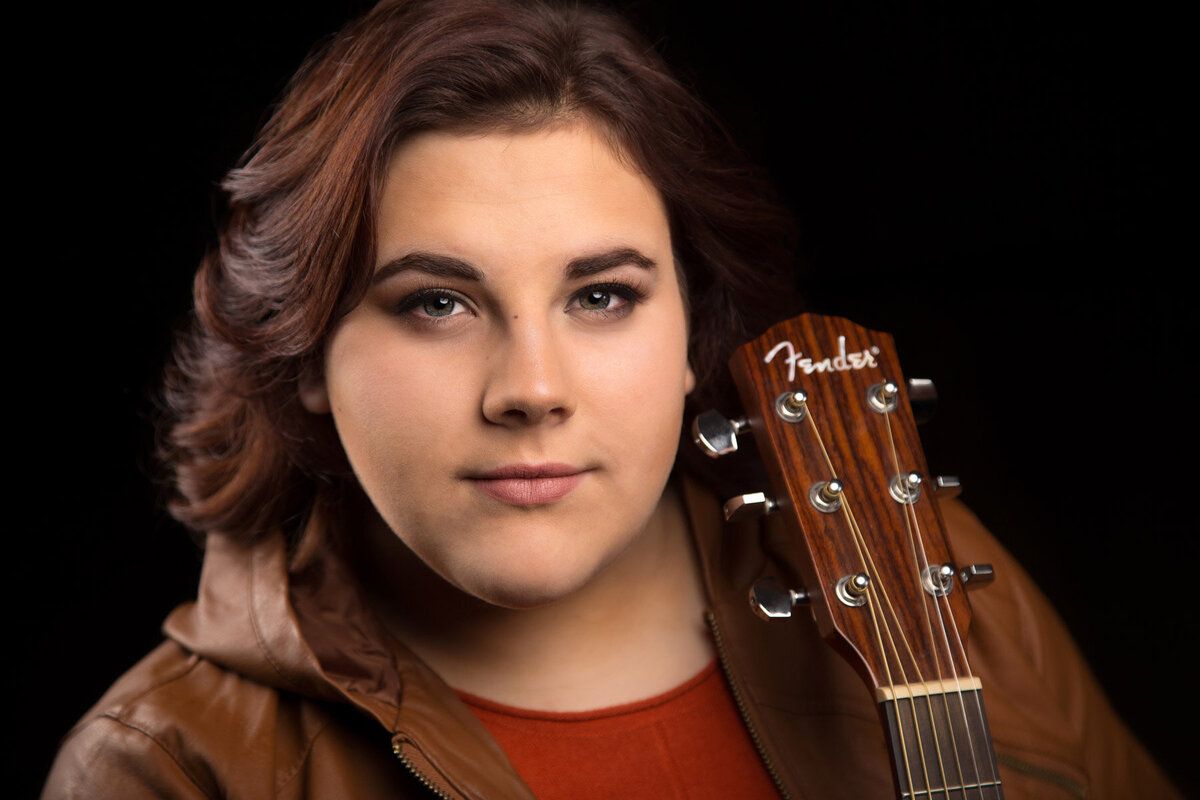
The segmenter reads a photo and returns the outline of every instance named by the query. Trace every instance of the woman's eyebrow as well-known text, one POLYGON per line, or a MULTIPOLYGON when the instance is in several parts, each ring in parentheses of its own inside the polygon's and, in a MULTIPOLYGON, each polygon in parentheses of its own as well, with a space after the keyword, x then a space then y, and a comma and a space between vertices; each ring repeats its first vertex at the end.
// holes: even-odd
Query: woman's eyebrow
MULTIPOLYGON (((417 251, 386 262, 376 271, 372 279, 372 284, 378 284, 403 271, 414 270, 441 277, 454 278, 470 281, 483 282, 484 276, 480 270, 466 261, 449 256, 417 251)), ((631 265, 647 270, 654 270, 657 266, 656 262, 633 248, 625 247, 579 257, 571 260, 564 269, 565 276, 569 279, 585 278, 624 265, 631 265)))
POLYGON ((657 265, 654 260, 644 255, 634 248, 625 247, 576 258, 570 261, 564 269, 564 273, 568 279, 584 278, 614 268, 624 265, 632 265, 647 270, 654 270, 657 265))
POLYGON ((414 270, 441 277, 456 278, 469 281, 482 282, 485 278, 481 271, 469 263, 454 257, 417 251, 387 262, 377 269, 372 279, 372 284, 379 284, 397 273, 409 270, 414 270))

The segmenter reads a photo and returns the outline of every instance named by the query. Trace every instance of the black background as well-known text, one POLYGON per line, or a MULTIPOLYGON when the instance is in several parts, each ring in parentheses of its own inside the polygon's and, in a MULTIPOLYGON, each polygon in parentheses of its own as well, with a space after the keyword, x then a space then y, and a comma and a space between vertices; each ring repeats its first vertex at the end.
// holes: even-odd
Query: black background
MULTIPOLYGON (((1187 791, 1200 790, 1184 722, 1196 709, 1189 682, 1198 628, 1188 596, 1198 550, 1190 511, 1195 397, 1191 242, 1184 242, 1176 119, 1184 91, 1175 21, 1142 4, 1137 13, 1088 5, 1018 3, 802 4, 784 12, 761 0, 706 12, 675 0, 633 4, 633 12, 683 75, 724 117, 735 137, 774 177, 803 228, 801 283, 816 307, 895 334, 908 374, 933 377, 942 393, 938 415, 923 431, 932 471, 961 475, 965 499, 1024 564, 1059 608, 1124 717, 1187 791)), ((9 493, 11 668, 6 758, 16 758, 17 796, 36 793, 60 737, 112 680, 159 640, 158 625, 173 605, 192 596, 201 556, 184 532, 161 511, 152 482, 150 401, 173 327, 189 306, 190 274, 211 241, 215 184, 238 157, 310 45, 368 5, 270 2, 117 8, 55 6, 16 20, 9 88, 10 190, 20 211, 10 226, 8 393, 18 476, 9 493)))

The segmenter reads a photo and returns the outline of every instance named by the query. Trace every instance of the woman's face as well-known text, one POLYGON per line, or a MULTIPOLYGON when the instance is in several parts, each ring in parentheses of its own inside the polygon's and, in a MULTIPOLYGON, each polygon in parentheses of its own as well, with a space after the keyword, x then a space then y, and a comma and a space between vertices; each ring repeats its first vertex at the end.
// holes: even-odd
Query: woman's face
POLYGON ((327 346, 323 384, 307 385, 301 395, 311 411, 331 410, 346 453, 363 488, 390 529, 433 570, 465 592, 500 606, 523 607, 550 602, 583 586, 643 533, 656 510, 673 464, 685 400, 694 380, 686 359, 687 327, 663 201, 647 179, 624 163, 583 123, 526 133, 471 135, 435 132, 418 135, 395 151, 386 175, 378 224, 375 280, 363 301, 339 323, 327 346))

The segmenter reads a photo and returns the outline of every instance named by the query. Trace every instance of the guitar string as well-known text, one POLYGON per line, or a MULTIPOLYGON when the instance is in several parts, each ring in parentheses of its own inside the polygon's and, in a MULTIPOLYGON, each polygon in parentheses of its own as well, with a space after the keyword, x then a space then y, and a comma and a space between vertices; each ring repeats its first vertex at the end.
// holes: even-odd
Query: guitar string
MULTIPOLYGON (((951 641, 945 621, 948 616, 954 633, 953 642, 957 646, 966 674, 972 685, 972 691, 979 720, 983 719, 981 694, 974 686, 975 682, 948 595, 933 598, 940 627, 949 652, 951 641), (942 602, 946 605, 944 615, 941 606, 942 602)), ((957 697, 961 711, 976 781, 973 787, 979 791, 980 797, 984 797, 984 787, 977 757, 977 750, 967 713, 962 682, 952 657, 948 662, 952 671, 956 689, 954 693, 957 697)), ((920 528, 920 521, 915 509, 910 504, 905 515, 906 523, 915 527, 921 554, 925 559, 925 569, 928 569, 928 560, 920 528), (908 514, 912 516, 910 524, 908 514)), ((999 781, 996 764, 988 746, 989 785, 999 797, 999 781)), ((900 472, 894 438, 889 424, 888 432, 896 473, 900 472)), ((948 727, 953 737, 953 725, 949 723, 949 704, 943 692, 943 701, 946 705, 948 727)), ((965 795, 966 780, 960 780, 965 795)))
MULTIPOLYGON (((869 547, 863 549, 866 544, 848 503, 843 496, 842 506, 850 521, 851 534, 864 569, 869 575, 878 575, 869 547), (865 559, 870 559, 869 569, 865 559)), ((898 712, 900 705, 886 650, 883 644, 879 621, 873 604, 868 603, 868 609, 871 615, 872 623, 883 659, 884 671, 898 712)), ((911 762, 901 717, 898 713, 896 719, 901 751, 910 793, 914 790, 911 768, 911 762)), ((838 479, 837 473, 816 423, 811 408, 806 416, 826 463, 831 478, 838 479)), ((909 696, 921 765, 926 787, 930 786, 924 755, 924 748, 919 727, 915 723, 916 715, 910 688, 909 696)), ((906 686, 910 686, 903 665, 903 661, 896 650, 890 627, 885 616, 882 624, 892 642, 897 666, 901 673, 901 678, 906 686)), ((886 588, 881 584, 889 609, 899 628, 901 637, 912 657, 912 653, 895 610, 886 592, 886 588)), ((870 598, 870 591, 878 581, 873 580, 868 583, 868 601, 870 598)), ((920 667, 913 658, 914 666, 920 667)))
MULTIPOLYGON (((882 654, 885 673, 895 702, 899 707, 899 701, 896 697, 895 684, 888 661, 887 652, 881 634, 880 618, 882 617, 882 631, 886 634, 895 657, 901 680, 905 685, 909 683, 892 634, 891 629, 882 613, 877 614, 878 594, 874 589, 874 581, 868 584, 867 605, 870 614, 879 649, 882 654)), ((901 742, 901 750, 903 757, 907 781, 911 794, 913 787, 912 771, 901 716, 896 714, 897 729, 901 742)), ((919 729, 914 725, 919 758, 926 787, 929 785, 928 774, 925 765, 924 748, 919 729)))
MULTIPOLYGON (((929 574, 929 561, 914 504, 908 501, 909 489, 903 489, 905 499, 901 504, 907 538, 917 579, 917 590, 925 620, 931 651, 933 655, 935 674, 940 688, 944 681, 939 648, 923 587, 922 575, 929 574)), ((948 712, 945 716, 950 739, 950 747, 953 757, 959 785, 966 787, 956 734, 948 712)), ((885 407, 883 415, 894 472, 899 482, 901 472, 890 413, 885 407)), ((937 736, 937 719, 930 693, 925 693, 933 735, 937 736)), ((950 645, 936 596, 934 602, 948 656, 950 653, 950 645)), ((954 677, 956 688, 961 700, 961 686, 953 660, 949 658, 947 663, 954 677)), ((973 764, 975 760, 973 744, 968 726, 967 730, 973 764)), ((945 765, 940 763, 943 771, 943 786, 947 785, 945 778, 945 765)), ((976 762, 974 773, 977 778, 980 773, 976 762)), ((945 693, 943 689, 940 693, 945 705, 945 693)))
MULTIPOLYGON (((918 577, 918 594, 922 599, 922 610, 925 616, 926 628, 934 660, 935 675, 941 688, 944 678, 936 637, 934 633, 926 599, 921 591, 922 560, 924 564, 924 570, 928 572, 928 559, 925 555, 924 541, 920 534, 920 523, 912 503, 902 502, 902 511, 911 552, 918 577), (917 539, 920 539, 921 556, 917 551, 917 539), (917 532, 915 539, 913 529, 915 525, 917 532)), ((965 787, 967 782, 964 777, 957 739, 953 726, 950 722, 949 707, 946 701, 944 689, 938 693, 947 712, 944 716, 947 722, 951 751, 954 758, 954 765, 959 785, 965 787)), ((890 417, 890 412, 885 409, 883 415, 888 436, 892 458, 894 474, 899 476, 901 472, 890 417)), ((931 693, 926 693, 926 704, 929 712, 930 722, 936 737, 938 716, 935 712, 931 693)), ((939 623, 943 633, 943 639, 946 638, 944 622, 940 618, 939 609, 939 623)), ((961 686, 955 674, 955 683, 961 697, 961 686)), ((952 659, 948 663, 953 670, 952 659)), ((977 765, 974 773, 978 775, 977 765)), ((944 779, 944 765, 942 765, 944 779)), ((947 653, 949 648, 947 641, 947 653)), ((943 786, 948 784, 944 781, 943 786)))
MULTIPOLYGON (((943 618, 939 605, 939 619, 945 627, 944 618, 948 618, 954 634, 953 642, 962 658, 965 676, 970 685, 977 719, 982 723, 984 714, 980 690, 975 685, 976 679, 971 669, 961 634, 947 596, 943 596, 934 600, 945 604, 946 610, 943 618)), ((965 693, 959 676, 955 673, 956 692, 966 734, 971 747, 972 762, 976 772, 978 788, 981 797, 985 797, 982 776, 976 756, 977 750, 968 717, 967 706, 971 701, 964 698, 965 693)), ((1001 797, 999 788, 1001 784, 993 751, 990 744, 985 749, 987 757, 987 773, 988 783, 997 798, 1001 797)), ((951 641, 948 634, 945 633, 949 645, 951 641)))
MULTIPOLYGON (((988 759, 989 778, 992 782, 993 789, 997 798, 1002 798, 1000 787, 1001 783, 994 751, 989 742, 986 752, 988 759)), ((966 656, 965 648, 955 618, 950 614, 950 619, 955 635, 955 639, 963 660, 967 678, 974 684, 975 679, 966 656)), ((984 713, 980 689, 973 689, 974 701, 978 720, 982 723, 984 719, 984 713)), ((959 691, 964 721, 966 725, 966 706, 959 691)), ((942 599, 949 609, 949 602, 947 598, 942 599)), ((970 730, 968 726, 967 731, 970 737, 970 730)))
MULTIPOLYGON (((899 630, 901 640, 917 674, 917 681, 924 683, 924 677, 920 670, 920 666, 907 636, 905 636, 899 615, 882 580, 877 580, 872 585, 877 584, 882 594, 889 611, 899 630)), ((878 576, 881 572, 876 568, 868 546, 855 517, 848 508, 844 510, 848 516, 848 523, 851 527, 852 533, 857 537, 856 545, 862 541, 862 547, 866 548, 865 556, 870 568, 870 573, 878 576)), ((899 663, 902 659, 897 651, 896 658, 899 663)))
MULTIPOLYGON (((885 616, 885 628, 903 685, 908 689, 908 700, 918 747, 919 762, 921 766, 927 792, 932 796, 924 745, 920 728, 917 722, 916 694, 912 689, 913 684, 908 678, 902 658, 885 616)), ((919 664, 904 633, 904 627, 892 604, 883 581, 876 579, 868 584, 869 599, 871 591, 875 593, 875 603, 878 597, 881 591, 914 667, 919 685, 925 683, 919 664)), ((844 501, 843 508, 865 571, 869 560, 869 573, 878 577, 881 573, 876 570, 867 544, 855 517, 844 501)), ((887 663, 887 652, 881 641, 880 649, 884 656, 884 665, 889 677, 889 684, 897 710, 897 729, 903 732, 902 719, 899 712, 903 700, 897 695, 887 663)), ((943 791, 947 783, 937 740, 936 728, 933 728, 935 753, 937 754, 941 772, 943 791)), ((912 789, 911 772, 908 754, 904 750, 905 766, 909 776, 909 785, 912 789)))
MULTIPOLYGON (((965 676, 970 683, 978 720, 982 721, 984 716, 981 693, 974 685, 976 680, 970 665, 961 633, 951 607, 948 595, 933 599, 938 610, 938 617, 948 648, 953 641, 962 659, 965 676), (945 618, 949 619, 954 635, 952 641, 945 627, 945 618), (941 608, 941 603, 945 604, 946 609, 943 615, 941 608)), ((967 736, 976 776, 976 787, 983 798, 984 788, 976 755, 976 749, 967 712, 967 705, 960 677, 955 669, 954 679, 965 730, 967 736)), ((1000 779, 992 748, 987 746, 989 787, 1000 798, 1000 779)), ((920 522, 913 510, 913 522, 920 537, 920 522)), ((949 662, 954 669, 953 659, 949 662)))
MULTIPOLYGON (((917 658, 908 639, 904 634, 899 615, 883 582, 879 581, 881 591, 889 611, 900 630, 901 640, 910 659, 913 663, 919 681, 924 683, 924 677, 920 670, 920 666, 917 658)), ((847 509, 852 530, 857 537, 865 544, 865 539, 857 522, 852 513, 847 509)), ((877 575, 881 572, 876 568, 868 546, 866 553, 866 557, 869 563, 871 573, 877 575)))
MULTIPOLYGON (((919 592, 922 581, 921 576, 930 573, 929 561, 916 510, 913 503, 903 502, 902 507, 906 528, 917 576, 919 592)), ((976 785, 982 797, 982 786, 979 780, 980 772, 974 745, 974 738, 967 718, 961 681, 954 660, 950 657, 948 664, 954 679, 956 694, 963 712, 963 720, 976 780, 976 785)), ((920 592, 931 644, 933 649, 939 682, 943 680, 940 659, 937 655, 937 640, 934 633, 924 592, 920 592)), ((895 475, 900 476, 901 470, 889 413, 883 413, 895 475)), ((946 720, 951 739, 960 786, 964 787, 965 794, 967 781, 963 778, 962 769, 954 727, 947 712, 946 720)), ((940 604, 936 595, 933 599, 943 639, 950 655, 950 642, 940 604)), ((954 625, 954 618, 947 599, 947 613, 954 625)), ((940 693, 948 713, 949 708, 944 691, 940 693)), ((931 703, 930 707, 931 723, 935 725, 933 711, 931 703)), ((962 657, 966 662, 965 651, 962 657)))
MULTIPOLYGON (((879 595, 881 590, 911 659, 912 651, 899 619, 876 569, 867 544, 848 502, 844 499, 842 505, 864 572, 876 576, 868 585, 868 605, 876 628, 874 605, 879 603, 879 595)), ((886 615, 883 615, 884 627, 903 685, 909 688, 908 699, 914 722, 919 759, 926 787, 930 785, 926 763, 924 743, 921 738, 920 728, 915 724, 916 710, 910 681, 886 615)), ((888 675, 889 685, 898 711, 902 701, 897 695, 887 658, 887 650, 880 640, 880 651, 883 655, 885 671, 888 675)), ((909 775, 909 786, 912 787, 911 770, 907 750, 903 747, 906 770, 909 775)), ((919 682, 923 682, 919 666, 913 657, 913 665, 919 682)), ((901 715, 897 714, 897 729, 903 731, 901 715)))
MULTIPOLYGON (((982 723, 984 719, 984 713, 980 690, 974 687, 975 678, 966 659, 966 655, 957 626, 956 621, 951 613, 950 620, 955 632, 958 646, 964 662, 967 679, 971 682, 977 719, 982 723)), ((1001 783, 993 749, 989 743, 985 750, 987 757, 988 776, 996 797, 1001 798, 1000 788, 1001 783)), ((961 685, 958 692, 961 709, 969 740, 973 739, 967 719, 966 702, 962 696, 961 685)), ((975 748, 972 747, 972 756, 974 761, 975 748)), ((949 600, 942 598, 945 603, 949 606, 949 600)), ((982 786, 979 794, 983 796, 982 786)), ((979 772, 977 767, 977 777, 979 772)))
MULTIPOLYGON (((925 708, 929 710, 930 731, 934 737, 934 752, 937 757, 937 768, 942 780, 942 791, 949 799, 948 781, 946 775, 946 764, 943 759, 941 739, 937 732, 936 717, 929 690, 921 693, 925 700, 925 708)), ((900 620, 900 616, 896 611, 886 587, 880 582, 880 587, 900 633, 900 638, 904 644, 914 670, 917 674, 917 685, 926 686, 925 676, 920 668, 920 663, 912 650, 912 646, 904 632, 904 625, 900 620)), ((917 725, 917 692, 913 691, 912 685, 906 674, 902 674, 908 691, 908 703, 912 712, 913 727, 920 733, 920 729, 917 725)), ((859 539, 863 541, 863 547, 868 547, 868 558, 870 558, 870 549, 856 520, 851 514, 851 524, 859 539)), ((899 650, 895 650, 896 662, 903 668, 899 650)), ((963 783, 961 765, 959 771, 959 783, 963 783)), ((874 559, 871 559, 871 570, 875 570, 874 559)), ((922 763, 924 764, 925 752, 922 746, 922 763)), ((958 763, 958 753, 955 753, 955 763, 958 763)), ((899 705, 900 699, 896 697, 895 702, 899 705)), ((929 787, 929 781, 925 781, 925 786, 929 787)), ((890 638, 890 627, 887 634, 890 638)))
MULTIPOLYGON (((974 679, 961 635, 947 595, 933 598, 940 627, 949 653, 952 641, 946 628, 945 618, 949 617, 954 634, 953 641, 961 656, 965 672, 974 689, 974 679), (943 615, 940 601, 945 603, 946 609, 943 615)), ((976 781, 976 787, 983 798, 984 793, 974 739, 966 710, 966 701, 957 667, 952 658, 947 662, 954 679, 958 699, 961 709, 976 781)), ((909 503, 903 503, 905 510, 905 523, 909 531, 910 543, 914 549, 914 558, 919 543, 920 559, 917 560, 918 576, 930 567, 915 507, 909 503), (913 539, 913 528, 915 528, 915 543, 913 539), (925 561, 922 568, 920 560, 925 561)), ((889 414, 884 413, 889 443, 895 474, 900 475, 899 460, 889 414)), ((988 747, 989 777, 994 792, 999 798, 999 779, 994 757, 988 747)), ((973 690, 978 719, 983 720, 981 692, 973 690)), ((961 779, 961 765, 959 765, 960 775, 960 785, 964 785, 964 795, 966 781, 961 779)), ((953 738, 953 728, 947 716, 948 727, 953 738)), ((933 639, 932 626, 929 633, 933 639)), ((957 761, 958 755, 956 746, 955 755, 957 761)), ((925 609, 928 619, 928 605, 925 609)))

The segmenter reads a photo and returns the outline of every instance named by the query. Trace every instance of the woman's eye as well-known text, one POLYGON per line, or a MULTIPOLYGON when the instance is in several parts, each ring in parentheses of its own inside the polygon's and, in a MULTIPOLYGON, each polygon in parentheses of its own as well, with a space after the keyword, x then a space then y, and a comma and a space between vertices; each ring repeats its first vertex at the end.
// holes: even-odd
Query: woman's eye
POLYGON ((431 317, 447 317, 459 312, 460 308, 460 304, 453 298, 445 295, 430 297, 424 300, 422 307, 423 311, 431 317))
POLYGON ((580 296, 580 306, 586 310, 608 310, 614 298, 610 292, 597 289, 587 291, 580 296))
POLYGON ((572 308, 598 315, 606 319, 615 316, 622 316, 630 312, 639 301, 643 299, 643 293, 636 287, 620 283, 612 283, 586 287, 575 294, 572 301, 572 308))
POLYGON ((415 322, 423 322, 427 324, 437 323, 470 312, 468 304, 456 294, 440 289, 433 288, 419 290, 403 298, 395 308, 397 313, 415 322))

